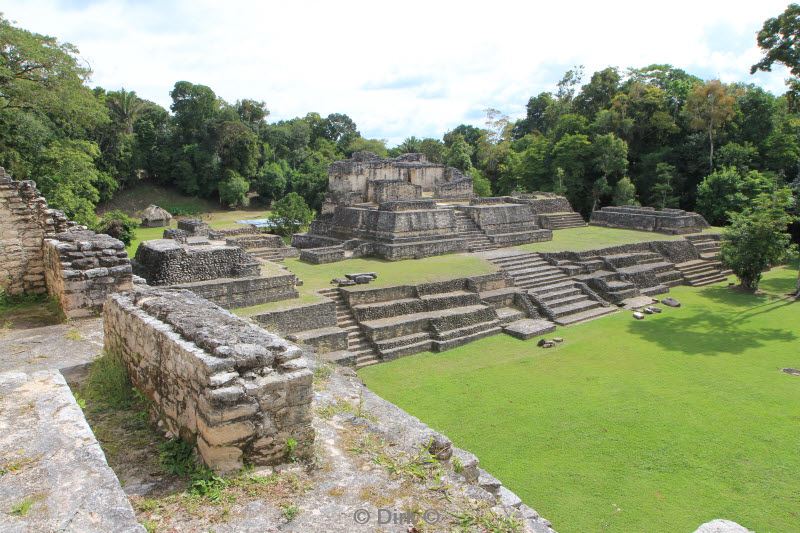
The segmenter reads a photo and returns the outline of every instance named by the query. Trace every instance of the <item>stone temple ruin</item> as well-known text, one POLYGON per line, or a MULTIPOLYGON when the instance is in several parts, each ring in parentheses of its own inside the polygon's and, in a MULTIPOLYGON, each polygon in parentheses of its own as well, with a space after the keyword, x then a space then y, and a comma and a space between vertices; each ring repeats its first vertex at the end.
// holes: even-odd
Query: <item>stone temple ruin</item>
POLYGON ((265 255, 273 260, 291 255, 283 250, 292 250, 277 236, 256 233, 254 228, 214 231, 199 221, 180 221, 178 230, 166 230, 164 234, 170 238, 147 241, 140 245, 132 262, 134 273, 144 279, 148 284, 189 290, 226 308, 244 307, 297 297, 298 293, 295 287, 297 280, 294 275, 286 271, 268 272, 261 268, 263 264, 253 252, 265 255))
POLYGON ((59 211, 48 208, 46 200, 40 195, 32 181, 16 181, 0 166, 0 289, 12 296, 24 293, 37 294, 47 293, 57 301, 65 315, 70 318, 98 314, 109 294, 130 289, 132 285, 132 269, 122 242, 107 235, 98 235, 70 221, 59 211))
POLYGON ((516 197, 474 198, 471 179, 454 168, 428 162, 422 154, 406 154, 396 159, 380 159, 374 154, 362 152, 354 154, 353 159, 334 163, 330 166, 328 191, 320 217, 312 223, 308 233, 294 235, 292 245, 300 250, 301 260, 317 264, 338 261, 349 257, 372 256, 392 260, 425 257, 455 252, 482 251, 505 246, 550 240, 552 230, 585 224, 562 197, 541 193, 516 197))
POLYGON ((628 206, 609 206, 593 212, 590 219, 590 224, 599 226, 656 232, 670 234, 689 234, 699 232, 710 226, 706 220, 699 214, 678 209, 662 209, 658 210, 652 207, 628 206))

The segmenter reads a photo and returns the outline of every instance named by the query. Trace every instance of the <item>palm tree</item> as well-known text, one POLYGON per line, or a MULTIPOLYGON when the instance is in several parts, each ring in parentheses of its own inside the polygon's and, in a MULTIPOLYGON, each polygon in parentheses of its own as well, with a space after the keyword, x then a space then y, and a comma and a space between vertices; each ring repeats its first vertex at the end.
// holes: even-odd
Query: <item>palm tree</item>
POLYGON ((144 101, 139 98, 134 91, 126 91, 123 87, 120 91, 108 93, 107 104, 116 121, 122 125, 126 134, 133 134, 133 125, 144 106, 144 101))

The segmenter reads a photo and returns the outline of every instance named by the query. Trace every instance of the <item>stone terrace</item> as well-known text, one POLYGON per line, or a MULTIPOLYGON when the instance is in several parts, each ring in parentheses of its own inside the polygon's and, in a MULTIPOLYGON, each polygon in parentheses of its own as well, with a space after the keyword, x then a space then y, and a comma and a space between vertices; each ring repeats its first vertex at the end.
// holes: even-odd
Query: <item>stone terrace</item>
POLYGON ((687 234, 699 232, 710 226, 702 216, 693 212, 688 212, 678 209, 666 209, 657 210, 651 207, 625 206, 609 206, 593 212, 589 224, 600 226, 658 232, 670 234, 687 234))

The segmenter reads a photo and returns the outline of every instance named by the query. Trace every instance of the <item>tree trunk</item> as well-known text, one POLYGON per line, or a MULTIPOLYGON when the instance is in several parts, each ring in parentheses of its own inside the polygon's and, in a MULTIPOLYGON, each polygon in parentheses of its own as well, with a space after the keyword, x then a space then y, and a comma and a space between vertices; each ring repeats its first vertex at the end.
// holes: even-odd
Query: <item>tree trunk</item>
POLYGON ((710 172, 713 172, 713 164, 714 146, 712 129, 710 127, 709 131, 710 153, 709 157, 710 167, 710 172))
POLYGON ((798 276, 795 293, 794 296, 796 299, 800 299, 800 269, 798 272, 798 276))

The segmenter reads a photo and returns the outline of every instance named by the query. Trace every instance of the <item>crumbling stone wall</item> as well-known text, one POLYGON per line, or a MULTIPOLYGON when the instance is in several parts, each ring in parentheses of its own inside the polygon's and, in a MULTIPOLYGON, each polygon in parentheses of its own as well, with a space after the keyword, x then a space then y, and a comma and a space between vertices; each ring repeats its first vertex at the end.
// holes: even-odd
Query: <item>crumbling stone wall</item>
POLYGON ((294 454, 301 458, 311 452, 314 436, 311 424, 312 376, 303 353, 299 347, 226 311, 189 291, 136 286, 133 292, 112 295, 104 309, 105 351, 123 361, 135 387, 153 402, 154 409, 169 433, 196 444, 199 455, 208 466, 218 471, 232 471, 246 464, 275 464, 288 459, 287 441, 292 438, 297 444, 294 454))
POLYGON ((199 219, 182 219, 178 221, 178 229, 186 232, 187 235, 192 236, 208 236, 209 232, 209 225, 205 222, 199 219))
POLYGON ((403 182, 420 187, 423 192, 433 192, 444 184, 457 181, 459 191, 464 191, 466 197, 472 196, 472 179, 456 169, 445 165, 428 162, 423 154, 404 154, 394 159, 382 159, 370 152, 355 152, 351 159, 333 162, 329 167, 328 180, 328 203, 344 203, 348 205, 359 202, 378 202, 374 196, 375 189, 370 187, 369 183, 377 180, 403 182))
POLYGON ((405 181, 393 180, 373 180, 368 183, 368 189, 367 196, 377 203, 395 200, 413 200, 422 197, 422 187, 405 181))
POLYGON ((43 250, 46 282, 48 293, 58 301, 65 315, 69 318, 88 316, 99 313, 102 309, 108 295, 132 289, 132 268, 124 244, 119 240, 106 235, 79 228, 73 228, 63 232, 57 233, 44 241, 43 250))
POLYGON ((283 333, 289 333, 337 326, 336 311, 336 304, 331 300, 326 298, 320 302, 262 313, 251 317, 255 321, 266 328, 283 333))
POLYGON ((229 309, 259 305, 264 303, 289 299, 298 297, 298 292, 295 286, 297 279, 292 273, 270 276, 235 278, 223 278, 171 286, 175 288, 185 288, 203 297, 224 308, 229 309))
POLYGON ((43 246, 45 236, 65 230, 73 224, 59 211, 48 208, 46 201, 39 193, 33 181, 14 181, 4 168, 0 167, 0 289, 11 295, 26 293, 40 294, 46 292, 46 285, 43 246))
POLYGON ((133 263, 134 273, 144 278, 151 285, 170 285, 222 278, 258 276, 260 272, 259 262, 238 246, 208 245, 193 246, 167 239, 159 239, 141 243, 136 252, 133 263))

